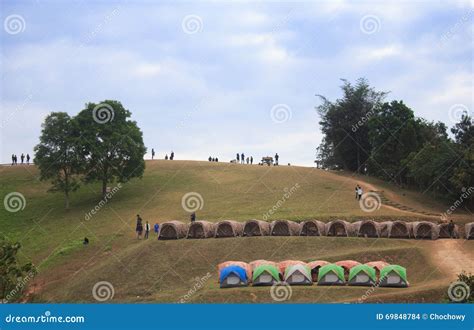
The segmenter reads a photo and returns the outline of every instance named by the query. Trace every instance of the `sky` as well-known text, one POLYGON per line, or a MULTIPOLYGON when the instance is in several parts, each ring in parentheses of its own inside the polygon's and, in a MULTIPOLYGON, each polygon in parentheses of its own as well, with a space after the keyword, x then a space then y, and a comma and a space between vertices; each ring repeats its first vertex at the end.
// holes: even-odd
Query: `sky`
POLYGON ((97 103, 107 99, 119 100, 129 110, 143 133, 149 159, 152 147, 160 158, 174 150, 176 159, 206 160, 210 155, 228 163, 239 152, 258 160, 263 156, 279 153, 281 162, 314 167, 315 150, 322 138, 316 106, 320 104, 319 93, 334 101, 340 96, 341 77, 353 82, 364 76, 376 90, 390 92, 386 100, 402 100, 419 116, 432 121, 443 121, 450 127, 460 118, 462 111, 473 115, 473 33, 474 3, 470 1, 316 1, 309 2, 257 1, 224 2, 220 1, 167 2, 149 1, 2 1, 0 10, 1 22, 0 92, 1 122, 0 163, 9 163, 12 154, 31 153, 38 142, 43 120, 51 111, 64 111, 74 116, 89 102, 97 103))

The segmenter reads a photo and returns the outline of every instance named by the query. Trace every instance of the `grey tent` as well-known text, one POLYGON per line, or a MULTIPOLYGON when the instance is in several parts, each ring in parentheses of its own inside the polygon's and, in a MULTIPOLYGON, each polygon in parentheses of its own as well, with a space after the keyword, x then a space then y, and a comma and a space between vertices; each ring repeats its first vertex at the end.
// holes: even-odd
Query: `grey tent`
POLYGON ((349 222, 341 220, 336 220, 330 222, 326 224, 326 235, 329 236, 347 237, 350 236, 351 230, 351 225, 349 222))
POLYGON ((284 281, 291 285, 312 285, 311 269, 307 265, 303 264, 292 265, 287 267, 284 273, 284 281))
POLYGON ((185 238, 187 234, 189 225, 179 221, 169 221, 161 224, 161 226, 158 239, 163 240, 178 239, 185 238))
POLYGON ((410 238, 413 236, 412 231, 412 223, 403 221, 397 221, 390 221, 381 223, 380 226, 381 237, 392 238, 410 238))
POLYGON ((271 226, 269 222, 258 220, 250 220, 245 223, 245 224, 243 232, 243 236, 267 236, 270 234, 271 226))
POLYGON ((209 238, 215 237, 216 228, 216 224, 211 222, 205 221, 195 221, 190 225, 188 230, 187 237, 188 239, 192 239, 209 238))
POLYGON ((357 221, 352 224, 352 229, 354 233, 355 236, 360 237, 365 237, 376 238, 380 237, 380 225, 377 223, 371 220, 365 220, 361 221, 357 221))
POLYGON ((467 223, 465 226, 465 235, 466 239, 474 239, 474 222, 470 222, 472 223, 467 223))
POLYGON ((438 238, 440 229, 438 225, 434 223, 426 221, 422 221, 418 222, 413 222, 413 230, 414 238, 417 239, 432 239, 434 240, 438 238))
POLYGON ((229 220, 225 220, 217 223, 216 236, 215 235, 216 238, 227 237, 231 237, 242 236, 243 234, 244 223, 236 221, 229 220))
POLYGON ((298 223, 293 221, 283 220, 277 220, 271 223, 271 235, 274 236, 299 236, 301 229, 301 225, 298 223))
POLYGON ((309 220, 309 221, 302 222, 300 235, 303 236, 322 236, 326 235, 325 225, 323 222, 315 220, 309 220))
MULTIPOLYGON (((451 238, 449 231, 449 223, 443 223, 439 225, 440 232, 439 230, 439 238, 451 238)), ((455 238, 459 238, 459 227, 458 225, 454 225, 453 233, 453 237, 455 238)))

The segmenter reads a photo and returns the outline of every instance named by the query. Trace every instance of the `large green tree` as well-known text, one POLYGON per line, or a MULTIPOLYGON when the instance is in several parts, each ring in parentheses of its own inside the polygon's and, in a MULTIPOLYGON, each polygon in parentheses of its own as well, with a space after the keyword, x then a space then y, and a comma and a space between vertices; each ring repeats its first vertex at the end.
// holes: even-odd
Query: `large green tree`
POLYGON ((106 100, 98 104, 92 103, 86 104, 86 108, 77 115, 75 120, 80 130, 80 143, 81 147, 80 154, 84 163, 84 182, 91 182, 98 181, 102 183, 102 195, 104 199, 107 192, 107 184, 114 181, 125 182, 135 177, 142 177, 145 168, 144 155, 146 151, 143 141, 142 133, 135 121, 130 120, 131 112, 123 107, 120 102, 112 100, 106 100))
POLYGON ((79 181, 77 175, 81 170, 81 164, 78 152, 77 137, 77 128, 69 115, 63 112, 54 112, 47 116, 42 126, 42 132, 40 138, 40 142, 35 148, 35 157, 34 161, 40 171, 40 180, 51 180, 52 186, 49 191, 55 192, 59 191, 64 193, 66 208, 69 208, 70 193, 78 189, 79 185, 79 181))
POLYGON ((322 162, 325 167, 338 167, 353 171, 359 171, 366 162, 370 155, 371 147, 369 140, 367 122, 376 109, 380 106, 387 93, 377 91, 369 86, 368 80, 360 78, 354 85, 346 80, 342 80, 343 84, 341 87, 343 94, 342 98, 330 102, 326 97, 319 95, 323 103, 316 108, 321 118, 320 123, 324 138, 320 150, 326 151, 319 156, 323 157, 322 162))

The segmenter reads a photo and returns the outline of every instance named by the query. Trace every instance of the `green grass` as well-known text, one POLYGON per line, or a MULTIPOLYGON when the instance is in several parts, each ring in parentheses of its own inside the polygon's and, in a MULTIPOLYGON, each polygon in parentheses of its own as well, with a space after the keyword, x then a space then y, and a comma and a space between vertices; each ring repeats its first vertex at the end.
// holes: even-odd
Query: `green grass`
MULTIPOLYGON (((284 201, 269 220, 282 219, 298 220, 343 218, 352 221, 358 219, 417 219, 415 215, 384 207, 372 213, 363 213, 353 195, 354 184, 362 180, 321 170, 291 166, 270 167, 187 161, 148 161, 143 179, 136 179, 124 184, 108 203, 89 219, 85 216, 100 202, 100 184, 85 185, 72 195, 70 210, 64 209, 64 197, 59 193, 47 193, 50 184, 37 180, 38 172, 34 166, 0 167, 0 192, 3 197, 12 192, 21 192, 26 200, 25 209, 15 213, 0 208, 0 230, 12 240, 20 241, 23 247, 20 256, 22 260, 30 260, 40 267, 40 273, 35 281, 36 299, 50 301, 91 301, 91 286, 98 280, 108 279, 116 285, 116 299, 124 301, 175 301, 188 290, 193 278, 204 275, 209 271, 213 276, 205 288, 191 298, 197 301, 220 301, 229 297, 226 290, 217 290, 215 267, 217 263, 230 259, 249 261, 261 258, 280 260, 289 258, 306 260, 323 257, 331 261, 339 258, 392 257, 395 262, 410 266, 409 272, 423 264, 419 247, 412 242, 389 240, 340 239, 320 238, 265 238, 163 242, 152 239, 146 242, 136 240, 134 230, 136 213, 152 223, 174 219, 188 222, 189 214, 181 205, 181 199, 187 192, 198 192, 203 198, 203 208, 197 212, 198 220, 218 221, 223 219, 246 220, 254 218, 259 219, 281 199, 287 190, 299 184, 290 197, 284 201), (172 285, 166 276, 178 276, 180 280, 172 285), (86 235, 90 240, 90 246, 83 246, 81 242, 86 235), (403 253, 414 255, 413 259, 401 257, 403 253), (173 266, 178 260, 182 265, 173 266)), ((244 301, 255 292, 244 289, 241 294, 231 295, 231 301, 244 301)), ((304 289, 297 288, 294 293, 296 301, 314 301, 305 297, 304 289)), ((348 299, 356 298, 359 289, 347 288, 348 296, 343 296, 348 299)), ((411 192, 405 198, 412 200, 428 197, 411 192)), ((266 301, 263 288, 258 290, 256 301, 266 301)), ((395 194, 397 188, 384 185, 384 192, 395 194)), ((430 210, 435 201, 426 202, 426 209, 430 210)), ((332 297, 330 292, 326 301, 331 301, 332 297)))

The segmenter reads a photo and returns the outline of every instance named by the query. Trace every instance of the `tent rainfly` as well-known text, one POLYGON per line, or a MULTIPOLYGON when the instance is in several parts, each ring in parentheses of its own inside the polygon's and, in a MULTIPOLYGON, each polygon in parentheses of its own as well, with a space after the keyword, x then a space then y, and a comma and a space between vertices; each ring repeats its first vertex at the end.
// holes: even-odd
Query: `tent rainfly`
POLYGON ((280 275, 278 270, 275 266, 268 264, 264 264, 256 267, 253 271, 253 276, 252 281, 254 286, 267 286, 272 285, 280 281, 280 275))
POLYGON ((271 226, 269 222, 258 220, 250 220, 245 223, 245 224, 243 232, 243 236, 267 236, 270 234, 271 226))
POLYGON ((406 270, 404 267, 397 265, 390 265, 385 267, 381 270, 380 274, 379 287, 408 287, 409 284, 407 280, 406 270))
POLYGON ((303 236, 321 236, 326 235, 325 226, 323 222, 315 220, 310 220, 302 223, 302 226, 300 235, 303 236))
POLYGON ((430 239, 434 240, 438 238, 440 229, 438 225, 434 223, 426 221, 421 221, 419 222, 414 222, 413 225, 413 230, 414 238, 417 239, 430 239))
POLYGON ((352 224, 352 229, 356 237, 363 237, 376 238, 380 237, 380 225, 377 223, 371 220, 365 220, 361 221, 357 221, 352 224))
POLYGON ((222 288, 237 287, 248 286, 248 279, 246 271, 244 268, 235 265, 231 265, 224 268, 220 271, 219 277, 220 287, 222 288))
POLYGON ((376 272, 374 268, 367 265, 362 264, 353 267, 350 271, 348 284, 355 286, 372 286, 376 284, 376 272))
POLYGON ((216 238, 227 237, 233 237, 242 236, 243 232, 244 224, 241 222, 229 220, 224 220, 217 223, 216 235, 215 236, 216 238))
POLYGON ((474 239, 474 222, 470 222, 472 223, 467 223, 465 226, 465 235, 466 239, 474 239))
POLYGON ((220 263, 218 266, 219 275, 222 269, 230 266, 237 266, 242 268, 245 269, 245 270, 247 274, 247 279, 250 280, 252 276, 252 270, 250 264, 240 261, 225 261, 227 262, 220 263))
POLYGON ((329 262, 321 260, 316 260, 318 261, 314 261, 307 263, 308 267, 310 267, 311 271, 312 280, 313 282, 317 282, 319 270, 321 267, 326 265, 330 263, 329 262))
POLYGON ((284 275, 284 281, 291 285, 312 285, 311 270, 307 265, 300 264, 296 264, 298 265, 293 265, 286 268, 284 275))
POLYGON ((341 220, 336 220, 330 222, 326 224, 326 235, 329 236, 348 237, 350 233, 351 224, 348 222, 341 220))
POLYGON ((319 269, 318 280, 318 285, 343 285, 345 284, 344 273, 344 269, 340 266, 338 266, 334 264, 330 264, 323 266, 319 269))
MULTIPOLYGON (((443 223, 439 225, 440 232, 439 230, 439 238, 451 238, 448 228, 449 223, 443 223)), ((453 236, 455 238, 459 238, 459 227, 458 225, 454 225, 453 236)))
POLYGON ((299 236, 301 229, 301 225, 298 223, 293 221, 283 220, 276 220, 271 223, 271 235, 274 236, 299 236))
POLYGON ((192 238, 196 239, 207 238, 215 237, 216 228, 216 224, 211 222, 205 221, 194 221, 190 226, 188 230, 187 237, 188 239, 192 239, 192 238))
POLYGON ((189 225, 179 221, 170 221, 162 223, 158 239, 163 240, 178 239, 185 238, 187 234, 189 225))

